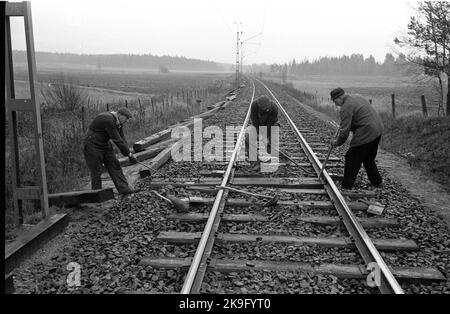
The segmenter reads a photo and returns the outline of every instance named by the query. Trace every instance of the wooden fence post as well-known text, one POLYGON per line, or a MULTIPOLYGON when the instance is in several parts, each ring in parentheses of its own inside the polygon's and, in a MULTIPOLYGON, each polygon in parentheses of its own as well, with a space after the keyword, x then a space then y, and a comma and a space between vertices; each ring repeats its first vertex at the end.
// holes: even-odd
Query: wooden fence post
POLYGON ((84 133, 85 130, 85 108, 86 107, 82 106, 81 111, 81 115, 82 129, 84 133))
POLYGON ((125 100, 125 104, 126 108, 128 108, 128 104, 127 100, 125 100))
POLYGON ((107 103, 106 105, 106 109, 109 113, 109 103, 107 103))
POLYGON ((426 104, 425 95, 421 95, 421 99, 422 107, 423 115, 424 117, 428 117, 427 108, 426 104))
POLYGON ((393 94, 391 95, 392 101, 392 113, 394 120, 396 116, 395 113, 395 94, 393 94))
POLYGON ((372 104, 372 99, 369 99, 369 103, 372 104))
POLYGON ((171 104, 173 107, 173 95, 169 96, 171 97, 171 104))

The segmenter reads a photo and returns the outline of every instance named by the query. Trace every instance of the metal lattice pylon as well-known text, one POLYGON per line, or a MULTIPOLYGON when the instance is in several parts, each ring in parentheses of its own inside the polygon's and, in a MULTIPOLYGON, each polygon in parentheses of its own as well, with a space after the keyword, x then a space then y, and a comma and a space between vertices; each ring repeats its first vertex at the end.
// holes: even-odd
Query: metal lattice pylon
POLYGON ((39 200, 41 206, 42 214, 45 219, 49 214, 48 193, 47 186, 43 145, 43 141, 40 108, 37 100, 36 85, 36 65, 30 2, 6 2, 6 23, 5 32, 6 44, 5 48, 6 63, 6 98, 7 116, 9 128, 9 135, 11 146, 11 154, 13 169, 12 184, 13 182, 13 196, 16 224, 18 225, 23 223, 22 200, 39 200), (34 132, 34 142, 36 154, 37 172, 36 186, 22 186, 20 176, 19 153, 17 127, 17 112, 28 112, 32 114, 32 121, 34 132), (10 17, 23 17, 24 19, 26 46, 30 93, 30 98, 26 99, 17 99, 15 93, 13 59, 12 50, 10 17))

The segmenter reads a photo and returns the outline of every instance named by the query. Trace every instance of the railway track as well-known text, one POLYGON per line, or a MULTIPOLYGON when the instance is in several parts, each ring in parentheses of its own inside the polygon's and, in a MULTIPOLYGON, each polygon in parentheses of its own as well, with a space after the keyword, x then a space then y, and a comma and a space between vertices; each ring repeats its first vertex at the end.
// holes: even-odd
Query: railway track
MULTIPOLYGON (((289 293, 289 284, 312 285, 322 286, 342 280, 357 280, 365 286, 368 293, 374 292, 402 294, 403 290, 398 282, 437 282, 447 280, 438 270, 431 267, 388 267, 382 256, 419 250, 418 244, 412 239, 380 237, 385 229, 398 228, 399 222, 394 218, 381 218, 367 213, 367 201, 376 198, 374 190, 341 193, 335 182, 342 178, 342 161, 332 154, 322 177, 317 178, 328 149, 327 139, 315 132, 314 125, 308 122, 308 116, 290 116, 277 97, 263 82, 252 80, 240 94, 245 104, 236 108, 234 116, 227 121, 215 121, 223 127, 233 125, 239 132, 236 137, 223 139, 227 160, 193 163, 186 162, 190 176, 163 178, 155 178, 145 185, 152 189, 177 190, 177 194, 190 204, 190 213, 172 213, 169 217, 173 222, 167 229, 158 233, 155 239, 166 245, 164 251, 156 256, 146 256, 140 260, 139 265, 156 269, 175 269, 186 275, 179 293, 215 293, 223 287, 246 287, 246 282, 258 281, 273 287, 278 284, 286 287, 285 293, 289 293), (249 104, 261 94, 269 95, 279 107, 280 133, 280 149, 286 152, 294 161, 281 157, 274 172, 260 173, 251 171, 249 163, 238 158, 245 134, 245 128, 249 122, 249 104), (217 188, 230 186, 251 192, 281 197, 275 207, 264 207, 264 200, 217 188)), ((258 284, 256 290, 241 288, 241 292, 259 293, 268 290, 258 284)), ((203 144, 209 142, 203 138, 203 144)))

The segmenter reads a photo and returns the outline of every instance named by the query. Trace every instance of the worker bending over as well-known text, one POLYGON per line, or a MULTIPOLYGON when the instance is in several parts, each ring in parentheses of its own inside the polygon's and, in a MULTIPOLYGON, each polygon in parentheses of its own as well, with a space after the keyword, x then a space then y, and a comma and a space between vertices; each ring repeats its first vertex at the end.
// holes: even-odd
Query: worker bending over
POLYGON ((130 194, 140 191, 131 189, 123 173, 119 162, 116 157, 110 140, 112 140, 124 156, 127 156, 132 164, 137 163, 137 160, 130 151, 123 134, 123 125, 133 116, 127 108, 122 108, 115 112, 104 112, 96 116, 90 125, 84 143, 84 154, 87 165, 90 171, 92 189, 102 189, 101 177, 102 171, 102 164, 104 164, 116 188, 120 194, 130 194))
POLYGON ((337 88, 332 90, 330 94, 332 100, 336 106, 341 107, 340 114, 341 121, 340 124, 340 130, 337 138, 331 141, 332 146, 340 146, 344 144, 349 135, 350 131, 354 134, 350 143, 350 147, 345 156, 344 177, 341 186, 344 189, 351 189, 353 186, 362 163, 363 164, 371 184, 376 187, 382 187, 382 179, 376 166, 375 159, 383 130, 383 125, 380 116, 366 99, 359 95, 352 95, 346 94, 342 88, 337 88))
MULTIPOLYGON (((266 152, 271 153, 270 149, 271 143, 271 134, 272 126, 278 126, 278 109, 275 103, 272 102, 267 96, 263 95, 258 98, 251 103, 251 108, 250 117, 252 125, 256 128, 257 136, 256 138, 259 139, 260 129, 261 126, 267 126, 266 138, 262 140, 266 141, 265 142, 266 152)), ((257 152, 257 142, 251 141, 249 139, 249 135, 247 132, 246 137, 246 143, 247 153, 249 160, 254 161, 251 157, 256 156, 256 164, 253 170, 260 170, 260 161, 257 152)))

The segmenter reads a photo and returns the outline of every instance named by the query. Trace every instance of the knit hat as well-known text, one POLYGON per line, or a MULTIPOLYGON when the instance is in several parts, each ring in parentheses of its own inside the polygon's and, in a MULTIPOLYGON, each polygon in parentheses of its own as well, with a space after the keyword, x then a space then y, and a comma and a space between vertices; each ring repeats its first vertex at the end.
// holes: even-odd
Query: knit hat
POLYGON ((126 108, 121 108, 118 110, 118 114, 120 114, 128 118, 129 120, 132 116, 132 115, 130 111, 126 108))
POLYGON ((344 95, 345 92, 344 91, 342 88, 336 88, 332 90, 330 94, 332 101, 333 101, 340 96, 344 95))

